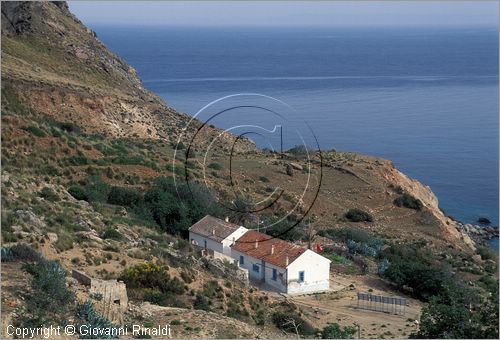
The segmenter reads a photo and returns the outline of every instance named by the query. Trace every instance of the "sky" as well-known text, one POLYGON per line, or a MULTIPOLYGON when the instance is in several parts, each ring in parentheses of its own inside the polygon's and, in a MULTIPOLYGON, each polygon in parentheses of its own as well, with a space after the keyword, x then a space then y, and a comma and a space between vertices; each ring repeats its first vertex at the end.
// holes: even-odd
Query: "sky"
POLYGON ((494 26, 498 27, 499 13, 498 1, 479 1, 307 1, 148 1, 69 1, 70 10, 87 25, 148 25, 203 26, 494 26))

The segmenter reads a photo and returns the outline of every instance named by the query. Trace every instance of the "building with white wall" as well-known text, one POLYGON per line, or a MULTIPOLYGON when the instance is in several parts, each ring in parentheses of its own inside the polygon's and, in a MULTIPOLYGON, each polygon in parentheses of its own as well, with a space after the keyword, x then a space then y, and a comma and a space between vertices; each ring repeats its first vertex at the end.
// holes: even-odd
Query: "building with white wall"
POLYGON ((230 246, 245 233, 248 229, 226 221, 207 215, 189 228, 189 239, 191 243, 200 247, 206 250, 213 251, 212 255, 216 258, 225 258, 231 261, 231 250, 230 246))
POLYGON ((310 250, 250 229, 231 246, 231 256, 238 261, 240 267, 248 270, 250 278, 263 283, 278 291, 289 294, 306 293, 329 290, 330 260, 310 250))
POLYGON ((208 254, 216 258, 235 261, 242 270, 247 271, 250 279, 279 292, 290 294, 307 293, 328 290, 329 286, 330 260, 310 250, 274 237, 253 230, 249 230, 241 226, 208 215, 189 228, 189 237, 191 243, 200 247, 208 254))

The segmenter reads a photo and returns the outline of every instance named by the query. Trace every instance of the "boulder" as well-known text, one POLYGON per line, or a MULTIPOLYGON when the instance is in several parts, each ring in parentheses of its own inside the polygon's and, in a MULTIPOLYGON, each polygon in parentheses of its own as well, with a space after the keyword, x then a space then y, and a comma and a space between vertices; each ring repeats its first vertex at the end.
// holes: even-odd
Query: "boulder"
POLYGON ((55 233, 48 233, 47 232, 46 237, 49 241, 49 242, 53 243, 57 242, 58 238, 58 235, 55 233))
POLYGON ((491 222, 488 218, 484 217, 480 217, 477 221, 478 221, 478 223, 485 225, 491 224, 491 222))

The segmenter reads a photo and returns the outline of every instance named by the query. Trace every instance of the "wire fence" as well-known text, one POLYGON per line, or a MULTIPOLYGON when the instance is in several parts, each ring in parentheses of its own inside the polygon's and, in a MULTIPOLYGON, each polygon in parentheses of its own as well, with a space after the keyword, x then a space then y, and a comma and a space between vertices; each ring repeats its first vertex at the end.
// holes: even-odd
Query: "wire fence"
POLYGON ((357 308, 370 310, 400 315, 405 315, 407 303, 407 299, 406 298, 386 296, 379 295, 375 295, 368 293, 357 292, 357 308))

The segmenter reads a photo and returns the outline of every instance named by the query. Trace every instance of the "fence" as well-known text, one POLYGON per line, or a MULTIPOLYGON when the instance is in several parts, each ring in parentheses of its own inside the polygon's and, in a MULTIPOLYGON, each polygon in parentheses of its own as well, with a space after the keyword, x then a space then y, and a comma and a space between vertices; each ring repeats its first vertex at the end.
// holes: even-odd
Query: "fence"
POLYGON ((405 315, 407 300, 406 298, 375 295, 369 293, 365 293, 357 292, 357 306, 358 308, 388 313, 401 315, 405 315))

